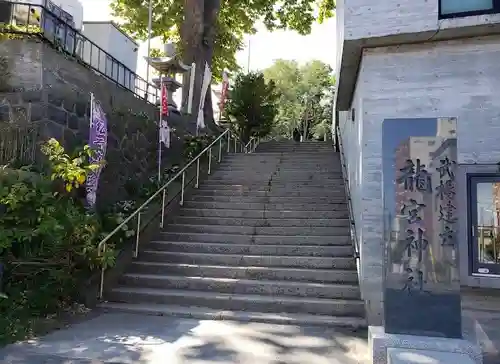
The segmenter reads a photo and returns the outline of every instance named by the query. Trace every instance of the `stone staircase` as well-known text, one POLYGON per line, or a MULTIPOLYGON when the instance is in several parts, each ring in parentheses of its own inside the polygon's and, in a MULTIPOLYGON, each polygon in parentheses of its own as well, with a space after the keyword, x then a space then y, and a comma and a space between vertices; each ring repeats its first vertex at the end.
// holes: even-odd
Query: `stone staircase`
POLYGON ((212 318, 263 322, 364 327, 364 304, 360 297, 355 262, 349 236, 349 222, 339 157, 328 143, 315 142, 297 143, 287 141, 263 143, 254 154, 237 154, 226 158, 217 170, 189 196, 173 222, 167 225, 155 241, 151 241, 132 264, 117 286, 107 293, 106 301, 100 305, 105 308, 144 313, 208 319, 212 318))

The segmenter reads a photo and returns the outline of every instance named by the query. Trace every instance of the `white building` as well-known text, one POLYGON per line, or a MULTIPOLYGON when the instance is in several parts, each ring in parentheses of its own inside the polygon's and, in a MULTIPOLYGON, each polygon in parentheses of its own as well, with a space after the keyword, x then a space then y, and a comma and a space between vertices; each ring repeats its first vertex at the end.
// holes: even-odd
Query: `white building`
POLYGON ((135 74, 137 68, 139 44, 120 29, 118 25, 111 21, 84 21, 82 34, 97 45, 100 48, 110 55, 107 55, 95 49, 91 53, 90 46, 83 50, 84 59, 90 59, 92 66, 120 84, 134 91, 136 84, 135 74))
MULTIPOLYGON (((83 19, 83 6, 79 0, 30 0, 22 1, 8 0, 12 2, 17 2, 25 4, 31 4, 45 7, 49 11, 58 17, 64 19, 69 24, 79 31, 82 29, 83 19)), ((22 5, 17 5, 16 13, 21 13, 26 12, 26 6, 22 5)), ((39 16, 38 23, 40 20, 40 9, 34 6, 31 13, 39 16)), ((30 24, 36 24, 36 19, 30 19, 30 24)))
MULTIPOLYGON (((386 0, 382 1, 364 0, 337 0, 337 90, 335 103, 336 119, 346 158, 356 226, 361 248, 360 272, 364 298, 367 303, 369 323, 377 324, 382 321, 384 241, 383 191, 382 124, 386 119, 454 118, 457 124, 457 196, 460 200, 460 212, 476 208, 469 192, 469 177, 471 173, 489 175, 493 184, 500 181, 496 164, 500 161, 500 99, 497 94, 500 83, 500 2, 489 0, 386 0)), ((469 234, 474 225, 465 212, 459 215, 460 283, 466 286, 500 288, 500 264, 484 269, 470 251, 476 249, 477 242, 469 234), (477 274, 486 271, 497 274, 477 274)))

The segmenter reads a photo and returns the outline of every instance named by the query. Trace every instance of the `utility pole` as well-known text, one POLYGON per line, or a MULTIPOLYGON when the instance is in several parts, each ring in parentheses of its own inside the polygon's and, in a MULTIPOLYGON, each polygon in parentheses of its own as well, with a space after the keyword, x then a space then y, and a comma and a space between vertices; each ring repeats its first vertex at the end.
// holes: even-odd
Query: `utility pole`
POLYGON ((247 73, 250 73, 250 68, 251 52, 251 37, 249 34, 248 45, 248 51, 247 68, 247 73))

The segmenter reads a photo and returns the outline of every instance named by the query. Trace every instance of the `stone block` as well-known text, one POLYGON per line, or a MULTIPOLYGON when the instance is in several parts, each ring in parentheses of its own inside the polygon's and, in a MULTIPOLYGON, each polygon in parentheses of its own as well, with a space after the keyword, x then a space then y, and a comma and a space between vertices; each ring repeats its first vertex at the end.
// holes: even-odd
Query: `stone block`
POLYGON ((47 117, 49 120, 59 124, 63 126, 66 126, 67 122, 67 113, 65 110, 50 104, 47 107, 47 117))
POLYGON ((31 122, 35 122, 40 121, 45 119, 46 117, 47 106, 45 104, 35 103, 30 103, 28 108, 29 112, 29 121, 31 122))
POLYGON ((43 91, 39 90, 29 90, 31 91, 26 91, 22 92, 20 96, 21 96, 23 102, 28 103, 35 103, 42 102, 44 98, 43 95, 43 91))
POLYGON ((68 114, 67 124, 68 128, 74 131, 78 131, 79 127, 80 120, 76 114, 68 114))
POLYGON ((460 353, 441 352, 437 351, 408 349, 392 348, 387 349, 388 355, 388 364, 476 364, 468 355, 460 353))
POLYGON ((9 105, 0 105, 0 122, 8 122, 10 119, 10 109, 9 105))
MULTIPOLYGON (((423 351, 424 353, 431 352, 436 352, 457 354, 467 356, 475 364, 482 364, 483 360, 481 348, 477 345, 466 340, 461 339, 443 338, 423 336, 396 334, 390 334, 385 332, 384 327, 380 326, 369 326, 369 348, 372 359, 372 364, 403 364, 412 364, 416 363, 421 364, 440 364, 449 362, 429 361, 414 362, 396 361, 389 361, 389 349, 416 350, 423 351)), ((397 357, 398 351, 392 351, 393 355, 397 357)), ((452 364, 458 364, 463 362, 456 361, 452 364)), ((397 360, 395 358, 390 360, 397 360)), ((462 363, 469 363, 465 361, 462 363)))
POLYGON ((80 100, 80 101, 76 103, 75 108, 76 115, 79 117, 84 117, 88 116, 88 114, 90 107, 90 101, 84 100, 80 100))

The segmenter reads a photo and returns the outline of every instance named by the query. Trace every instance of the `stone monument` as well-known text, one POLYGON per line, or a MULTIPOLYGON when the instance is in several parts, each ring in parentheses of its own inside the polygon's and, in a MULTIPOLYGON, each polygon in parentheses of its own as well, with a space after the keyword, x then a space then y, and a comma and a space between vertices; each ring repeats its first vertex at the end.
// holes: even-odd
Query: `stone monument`
POLYGON ((147 59, 150 65, 158 71, 161 76, 152 80, 152 81, 157 87, 161 88, 161 81, 164 81, 168 94, 167 102, 169 111, 176 113, 180 113, 178 107, 173 98, 173 94, 183 85, 176 80, 176 75, 186 73, 191 67, 184 64, 180 59, 175 50, 173 43, 169 43, 165 45, 165 57, 150 57, 147 59))
POLYGON ((461 363, 482 364, 481 350, 472 343, 462 339, 460 284, 458 269, 457 220, 456 188, 455 181, 457 157, 456 118, 441 118, 437 119, 411 119, 385 120, 382 127, 383 191, 385 222, 385 242, 386 246, 384 308, 385 327, 369 327, 369 338, 374 364, 461 363))

